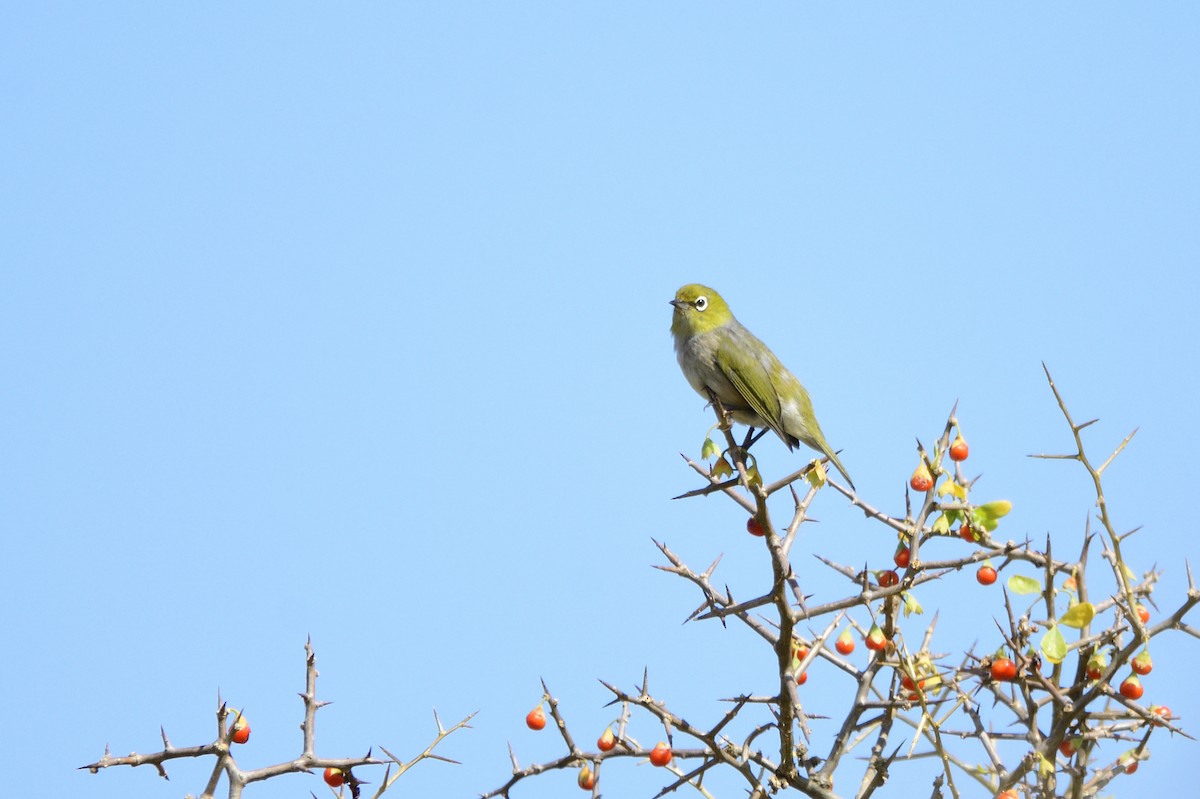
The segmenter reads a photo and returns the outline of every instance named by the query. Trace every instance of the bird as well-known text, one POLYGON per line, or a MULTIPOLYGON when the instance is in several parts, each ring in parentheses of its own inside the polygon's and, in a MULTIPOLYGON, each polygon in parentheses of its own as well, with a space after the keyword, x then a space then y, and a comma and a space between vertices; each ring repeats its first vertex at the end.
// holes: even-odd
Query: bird
POLYGON ((688 284, 681 287, 670 302, 673 307, 671 330, 678 362, 687 381, 702 397, 717 399, 735 421, 753 428, 770 429, 792 450, 801 442, 828 458, 853 488, 853 481, 826 439, 817 421, 808 391, 763 342, 755 336, 735 318, 728 305, 716 290, 700 284, 688 284))

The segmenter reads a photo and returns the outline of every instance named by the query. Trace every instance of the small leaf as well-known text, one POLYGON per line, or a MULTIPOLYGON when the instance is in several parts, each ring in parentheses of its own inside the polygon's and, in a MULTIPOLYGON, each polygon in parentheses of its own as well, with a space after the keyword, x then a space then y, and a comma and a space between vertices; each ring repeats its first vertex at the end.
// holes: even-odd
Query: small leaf
POLYGON ((1075 629, 1081 629, 1087 626, 1091 621, 1095 614, 1095 607, 1089 602, 1084 602, 1073 605, 1059 620, 1060 623, 1075 629))
POLYGON ((944 513, 934 520, 932 527, 932 531, 936 534, 949 534, 950 528, 949 513, 944 513))
POLYGON ((758 471, 756 466, 749 466, 746 471, 746 476, 748 487, 760 487, 762 484, 762 479, 758 471))
POLYGON ((1001 500, 986 503, 973 509, 971 513, 973 527, 986 530, 990 532, 996 528, 999 519, 1011 512, 1012 505, 1010 501, 1001 500))
POLYGON ((902 596, 904 600, 903 611, 906 617, 914 613, 919 615, 924 613, 923 608, 911 592, 903 592, 902 596))
POLYGON ((712 477, 717 478, 727 477, 733 474, 733 469, 727 460, 722 455, 714 464, 711 470, 712 477))
POLYGON ((1040 646, 1042 652, 1049 661, 1055 664, 1061 663, 1065 657, 1067 652, 1067 644, 1058 626, 1054 624, 1043 637, 1040 646))
POLYGON ((824 486, 827 480, 827 473, 823 463, 819 460, 815 460, 812 464, 812 468, 808 472, 806 476, 807 482, 815 488, 820 488, 824 486))
POLYGON ((944 482, 937 490, 936 495, 943 496, 949 494, 960 500, 965 500, 967 495, 966 489, 952 479, 944 482))
POLYGON ((1015 574, 1010 576, 1006 584, 1009 590, 1016 594, 1022 595, 1038 593, 1042 590, 1042 585, 1037 579, 1015 574))
POLYGON ((1042 779, 1047 779, 1054 774, 1056 767, 1053 762, 1052 762, 1043 755, 1039 754, 1038 772, 1042 779))
POLYGON ((706 438, 702 447, 701 458, 704 461, 719 455, 719 450, 715 442, 710 437, 706 438))

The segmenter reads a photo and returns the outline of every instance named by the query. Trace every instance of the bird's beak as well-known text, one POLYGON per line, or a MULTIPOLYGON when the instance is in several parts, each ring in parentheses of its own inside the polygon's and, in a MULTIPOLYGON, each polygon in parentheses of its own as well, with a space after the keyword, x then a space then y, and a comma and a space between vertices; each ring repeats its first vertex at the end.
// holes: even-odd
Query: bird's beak
POLYGON ((685 301, 677 299, 674 299, 668 302, 677 309, 681 308, 689 303, 685 301))

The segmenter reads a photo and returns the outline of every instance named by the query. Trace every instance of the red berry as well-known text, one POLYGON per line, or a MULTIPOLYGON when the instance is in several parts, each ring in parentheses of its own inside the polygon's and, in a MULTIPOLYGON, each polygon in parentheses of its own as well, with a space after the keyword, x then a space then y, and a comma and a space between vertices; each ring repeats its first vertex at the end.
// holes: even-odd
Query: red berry
POLYGON ((795 676, 795 681, 798 686, 806 683, 808 679, 806 670, 805 672, 801 672, 795 676))
POLYGON ((672 750, 666 742, 659 741, 651 751, 649 758, 652 764, 659 767, 665 766, 670 763, 673 757, 672 750))
POLYGON ((1019 795, 1016 791, 1012 789, 1008 789, 996 795, 995 799, 1019 799, 1019 795))
POLYGON ((1078 746, 1077 741, 1080 739, 1069 738, 1065 738, 1059 746, 1059 750, 1065 757, 1070 758, 1074 756, 1078 746))
POLYGON ((882 650, 886 647, 887 641, 881 628, 876 623, 870 630, 865 640, 865 645, 869 650, 876 651, 882 650))
POLYGON ((610 751, 616 746, 616 739, 611 727, 608 727, 600 737, 597 742, 597 746, 600 750, 605 752, 610 751))
POLYGON ((344 782, 344 775, 340 768, 329 767, 324 770, 323 780, 331 787, 336 788, 342 786, 344 782))
POLYGON ((841 633, 835 643, 835 648, 838 653, 844 655, 849 655, 855 648, 855 642, 852 636, 849 627, 841 633))
POLYGON ((1131 660, 1131 667, 1135 674, 1140 675, 1145 675, 1151 673, 1153 666, 1152 661, 1148 650, 1144 650, 1131 660))
POLYGON ((1086 672, 1088 679, 1094 681, 1099 680, 1102 676, 1108 664, 1106 658, 1102 655, 1095 653, 1088 660, 1086 672))
POLYGON ((892 570, 878 572, 878 579, 880 587, 885 588, 891 587, 897 585, 899 581, 898 574, 892 570))
POLYGON ((1144 605, 1139 603, 1135 608, 1137 614, 1142 624, 1147 624, 1150 619, 1150 612, 1144 605))
POLYGON ((910 485, 913 490, 922 493, 926 492, 932 488, 934 482, 931 474, 927 466, 922 462, 914 471, 910 480, 910 485))
MULTIPOLYGON (((1172 714, 1169 707, 1161 705, 1155 705, 1150 707, 1150 712, 1160 717, 1160 719, 1167 720, 1172 719, 1172 714)), ((1156 720, 1155 723, 1158 726, 1162 726, 1163 721, 1156 720)))
POLYGON ((995 583, 997 578, 997 572, 992 566, 984 564, 979 567, 976 577, 978 582, 982 585, 989 586, 995 583))
POLYGON ((579 772, 577 779, 577 783, 581 789, 592 791, 595 785, 595 775, 588 765, 584 765, 579 772))
POLYGON ((231 742, 238 744, 245 744, 248 740, 251 734, 251 730, 247 720, 239 714, 231 727, 231 742))
POLYGON ((1017 668, 1015 662, 1006 657, 1001 657, 993 660, 990 667, 990 674, 993 680, 1006 682, 1014 680, 1017 674, 1017 668))
POLYGON ((969 453, 969 449, 967 445, 960 432, 950 447, 949 453, 952 460, 959 462, 966 460, 969 453))
POLYGON ((959 536, 964 540, 974 543, 976 540, 976 535, 973 529, 968 524, 964 522, 958 530, 959 536))
POLYGON ((525 720, 528 727, 533 730, 538 731, 542 730, 546 725, 546 717, 542 705, 540 704, 528 713, 525 720))
POLYGON ((753 535, 761 537, 765 534, 762 526, 755 516, 747 519, 746 527, 748 532, 753 535))
POLYGON ((910 562, 910 552, 909 548, 903 545, 899 545, 894 554, 894 562, 897 567, 907 569, 910 562))
POLYGON ((1119 688, 1120 694, 1126 698, 1133 700, 1140 699, 1144 693, 1144 689, 1140 681, 1136 675, 1131 675, 1122 682, 1119 688))

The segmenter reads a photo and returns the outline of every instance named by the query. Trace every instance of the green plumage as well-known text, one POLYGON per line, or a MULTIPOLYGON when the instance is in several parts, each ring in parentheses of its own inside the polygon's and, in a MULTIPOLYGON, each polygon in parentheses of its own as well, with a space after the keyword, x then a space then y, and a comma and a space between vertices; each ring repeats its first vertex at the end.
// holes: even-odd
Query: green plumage
POLYGON ((760 340, 738 322, 723 299, 714 289, 698 284, 688 284, 679 289, 671 303, 674 307, 671 329, 680 366, 687 380, 698 393, 707 398, 711 390, 738 423, 773 430, 791 450, 800 442, 827 456, 853 488, 853 481, 827 442, 817 422, 809 394, 799 381, 760 340))

